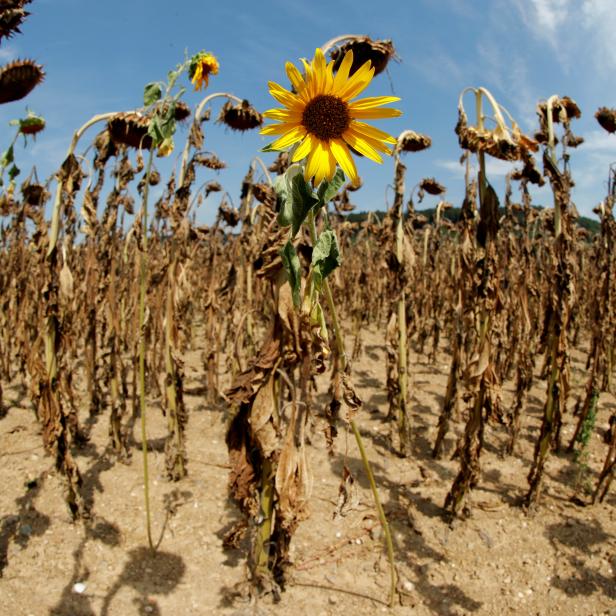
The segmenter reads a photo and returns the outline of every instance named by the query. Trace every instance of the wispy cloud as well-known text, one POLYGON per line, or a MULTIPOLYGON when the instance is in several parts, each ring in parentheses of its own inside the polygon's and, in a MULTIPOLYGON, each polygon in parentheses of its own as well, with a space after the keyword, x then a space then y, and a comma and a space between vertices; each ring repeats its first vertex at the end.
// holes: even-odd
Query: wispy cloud
MULTIPOLYGON (((514 167, 510 162, 492 158, 487 158, 486 163, 486 173, 488 177, 503 177, 512 171, 514 167)), ((457 179, 462 179, 465 175, 465 166, 458 161, 454 160, 441 160, 434 161, 436 165, 444 170, 449 171, 451 176, 457 179)), ((471 174, 475 176, 479 170, 474 160, 471 164, 471 174)))
POLYGON ((559 30, 569 17, 571 12, 572 6, 571 0, 530 0, 530 2, 523 0, 517 0, 516 4, 526 26, 540 38, 545 39, 555 48, 558 46, 558 38, 559 30))
POLYGON ((10 45, 0 48, 0 62, 4 63, 5 62, 9 62, 17 58, 18 52, 16 47, 10 45))
POLYGON ((442 47, 435 45, 420 55, 414 56, 409 63, 412 68, 420 74, 431 84, 439 88, 450 90, 453 84, 464 84, 466 72, 463 68, 454 58, 452 54, 448 52, 442 47))

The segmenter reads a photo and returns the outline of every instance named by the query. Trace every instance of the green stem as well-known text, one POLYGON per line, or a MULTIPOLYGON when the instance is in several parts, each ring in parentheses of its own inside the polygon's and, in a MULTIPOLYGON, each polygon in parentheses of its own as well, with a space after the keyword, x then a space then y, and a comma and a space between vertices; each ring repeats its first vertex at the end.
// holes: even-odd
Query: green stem
POLYGON ((141 426, 144 484, 144 494, 146 517, 146 527, 148 543, 151 550, 155 550, 152 537, 151 512, 150 507, 147 444, 146 417, 145 365, 145 313, 148 260, 148 243, 147 239, 148 225, 148 216, 147 205, 149 189, 149 179, 153 158, 154 148, 152 147, 149 152, 146 170, 142 207, 142 231, 140 261, 139 323, 139 383, 141 426))
MULTIPOLYGON (((364 468, 370 485, 381 526, 384 534, 390 568, 391 583, 389 603, 392 607, 395 601, 397 576, 394 559, 393 542, 388 522, 384 512, 371 466, 364 447, 362 438, 355 421, 351 420, 350 425, 356 440, 364 468)), ((343 372, 346 368, 348 361, 331 289, 329 285, 329 281, 325 279, 323 285, 332 320, 336 344, 336 349, 341 363, 340 368, 343 372)), ((317 240, 317 234, 314 214, 311 210, 308 215, 309 228, 312 244, 315 245, 317 240)))

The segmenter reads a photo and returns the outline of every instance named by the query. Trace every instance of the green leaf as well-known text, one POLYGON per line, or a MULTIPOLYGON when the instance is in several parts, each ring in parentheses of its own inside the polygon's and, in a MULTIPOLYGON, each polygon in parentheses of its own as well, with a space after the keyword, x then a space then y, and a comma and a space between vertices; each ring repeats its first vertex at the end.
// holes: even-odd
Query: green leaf
POLYGON ((160 99, 162 95, 162 91, 161 87, 159 83, 148 83, 144 89, 144 105, 149 106, 154 103, 160 99))
POLYGON ((270 146, 273 144, 268 144, 266 145, 259 150, 262 152, 278 152, 270 146))
POLYGON ((298 165, 292 165, 285 173, 282 180, 277 180, 275 186, 279 203, 279 209, 278 222, 280 226, 292 226, 292 238, 296 235, 307 216, 309 211, 319 203, 318 199, 314 194, 311 188, 305 181, 301 167, 298 165))
POLYGON ((293 302, 296 308, 299 308, 300 304, 301 279, 300 264, 299 258, 293 245, 289 239, 280 253, 282 260, 282 262, 292 289, 293 302))
POLYGON ((5 168, 14 161, 14 152, 12 144, 2 155, 2 157, 0 160, 0 168, 5 168))
POLYGON ((8 176, 11 181, 15 179, 19 174, 20 170, 14 163, 8 171, 8 176))
POLYGON ((313 278, 317 290, 321 291, 323 280, 342 263, 337 238, 333 230, 328 229, 322 232, 313 248, 311 266, 312 264, 313 278))
POLYGON ((176 106, 175 102, 169 102, 166 109, 164 114, 161 115, 161 131, 163 135, 163 138, 170 138, 174 135, 176 126, 175 112, 176 106))
POLYGON ((164 136, 162 132, 161 121, 158 115, 154 115, 150 122, 148 126, 148 134, 152 137, 154 145, 157 146, 164 140, 164 136))
POLYGON ((320 202, 320 207, 326 205, 338 192, 346 180, 344 173, 340 168, 338 168, 331 181, 325 180, 322 181, 318 188, 317 194, 320 202))

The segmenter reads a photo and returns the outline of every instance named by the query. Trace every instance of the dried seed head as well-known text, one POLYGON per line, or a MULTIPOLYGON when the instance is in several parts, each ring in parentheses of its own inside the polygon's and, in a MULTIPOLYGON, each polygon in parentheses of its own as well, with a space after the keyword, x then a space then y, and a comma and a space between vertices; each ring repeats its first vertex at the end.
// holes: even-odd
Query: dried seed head
POLYGON ((218 158, 215 154, 211 154, 207 155, 202 153, 199 153, 194 156, 192 160, 194 163, 208 168, 214 170, 218 170, 226 168, 226 164, 218 158))
POLYGON ((444 194, 446 190, 445 186, 437 182, 435 178, 425 178, 421 180, 419 187, 422 190, 433 196, 444 194))
MULTIPOLYGON (((561 122, 565 123, 573 119, 579 119, 581 116, 581 112, 576 102, 568 96, 557 98, 553 101, 552 110, 552 121, 556 123, 561 122)), ((542 101, 537 106, 537 112, 540 117, 541 126, 542 124, 547 121, 547 101, 542 101)))
POLYGON ((597 110, 595 117, 603 129, 610 133, 616 133, 616 109, 612 108, 602 107, 597 110))
POLYGON ((151 169, 148 179, 148 182, 150 186, 155 186, 159 184, 161 180, 161 176, 159 172, 155 169, 151 169))
MULTIPOLYGON (((145 115, 139 112, 129 112, 125 113, 119 113, 108 121, 107 127, 114 142, 118 144, 123 144, 137 149, 141 148, 147 150, 151 149, 152 145, 152 138, 148 133, 148 129, 151 115, 145 115)), ((176 121, 181 121, 187 118, 191 113, 189 107, 181 101, 175 103, 174 116, 176 121)), ((167 143, 163 143, 163 153, 159 151, 159 155, 166 155, 172 151, 172 142, 168 140, 167 143)), ((165 114, 166 108, 166 103, 161 108, 161 113, 165 114)))
POLYGON ((114 142, 138 149, 140 148, 148 150, 152 148, 153 139, 148 133, 149 118, 137 112, 129 112, 127 113, 119 113, 108 121, 107 128, 114 142))
POLYGON ((405 130, 398 138, 398 142, 396 147, 398 151, 411 152, 416 152, 424 150, 431 147, 432 142, 429 136, 420 134, 410 130, 405 130))
POLYGON ((544 186, 545 182, 541 173, 537 167, 534 158, 530 157, 526 158, 524 166, 522 169, 515 169, 511 174, 511 179, 519 181, 524 180, 524 179, 531 183, 540 186, 544 186))
POLYGON ((218 192, 222 191, 222 187, 220 183, 216 181, 210 181, 206 184, 205 189, 205 195, 206 199, 212 192, 218 192))
POLYGON ((565 136, 564 141, 567 146, 571 148, 576 148, 584 143, 584 138, 580 136, 576 136, 569 132, 570 133, 565 136))
POLYGON ((24 10, 24 6, 30 2, 30 0, 1 0, 0 5, 0 41, 4 38, 9 38, 15 34, 21 33, 19 28, 25 19, 30 13, 24 10))
POLYGON ((36 135, 44 129, 46 124, 44 118, 43 118, 32 113, 29 113, 27 117, 23 119, 18 120, 19 128, 19 132, 24 135, 36 135))
POLYGON ((283 174, 290 165, 289 156, 288 151, 284 151, 279 154, 274 162, 268 167, 268 171, 279 174, 283 174))
POLYGON ((227 205, 226 201, 223 201, 220 206, 218 212, 220 218, 230 227, 234 227, 239 223, 240 217, 238 210, 227 205))
POLYGON ((246 99, 240 103, 235 105, 229 101, 222 106, 220 114, 217 121, 225 124, 234 130, 244 131, 256 128, 262 125, 263 121, 263 117, 246 99))
POLYGON ((19 100, 23 98, 33 90, 44 78, 44 72, 41 66, 30 60, 16 60, 0 68, 0 104, 19 100))
MULTIPOLYGON (((186 119, 191 115, 191 111, 188 105, 182 101, 177 101, 175 104, 175 118, 177 122, 182 121, 186 119)), ((163 108, 163 114, 164 112, 164 106, 163 108)))
POLYGON ((455 129, 461 147, 474 153, 483 152, 499 159, 509 161, 522 160, 532 152, 537 151, 538 143, 534 140, 522 134, 516 126, 509 132, 501 129, 497 126, 494 130, 482 129, 468 125, 466 115, 463 109, 459 109, 458 122, 455 129))
POLYGON ((21 186, 21 191, 24 201, 31 206, 40 206, 44 204, 50 195, 43 185, 37 182, 31 182, 28 178, 21 186))
POLYGON ((351 75, 361 67, 366 61, 370 61, 376 76, 384 71, 390 59, 395 58, 395 49, 391 40, 373 40, 367 37, 358 37, 348 41, 341 46, 332 50, 330 54, 331 59, 334 60, 334 71, 338 70, 347 51, 352 50, 354 59, 349 74, 351 75))
POLYGON ((263 183, 255 183, 252 187, 253 196, 254 196, 256 200, 274 210, 276 205, 276 194, 274 189, 270 185, 263 183))

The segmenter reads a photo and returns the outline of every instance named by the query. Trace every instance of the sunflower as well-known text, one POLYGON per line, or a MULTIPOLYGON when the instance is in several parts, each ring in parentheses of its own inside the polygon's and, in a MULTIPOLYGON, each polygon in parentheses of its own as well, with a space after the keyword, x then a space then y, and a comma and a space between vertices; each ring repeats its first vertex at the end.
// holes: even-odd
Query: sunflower
POLYGON ((210 75, 216 75, 219 71, 219 63, 216 57, 212 54, 208 52, 200 52, 191 58, 189 70, 189 75, 196 91, 200 91, 203 86, 207 87, 210 75))
POLYGON ((402 111, 381 106, 400 100, 393 96, 369 97, 353 101, 370 83, 374 75, 374 69, 368 60, 349 77, 354 58, 352 50, 346 53, 335 76, 333 60, 327 64, 322 50, 317 48, 312 63, 302 59, 305 76, 290 61, 286 65, 286 71, 294 90, 290 91, 273 82, 269 82, 270 95, 286 108, 266 110, 264 116, 278 122, 261 129, 261 135, 282 135, 269 146, 275 150, 284 150, 298 143, 292 158, 292 163, 307 158, 304 173, 306 182, 313 178, 316 186, 324 179, 332 180, 338 163, 354 185, 359 183, 359 176, 349 148, 378 163, 383 163, 380 153, 391 154, 391 148, 386 144, 395 145, 396 139, 360 120, 399 117, 402 111))

